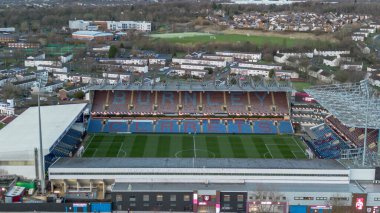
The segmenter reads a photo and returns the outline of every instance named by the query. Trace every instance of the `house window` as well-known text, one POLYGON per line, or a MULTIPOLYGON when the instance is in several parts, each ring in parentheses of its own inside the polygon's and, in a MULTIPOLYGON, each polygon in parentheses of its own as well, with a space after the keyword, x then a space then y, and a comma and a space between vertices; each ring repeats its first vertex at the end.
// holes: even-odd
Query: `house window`
POLYGON ((136 197, 134 196, 129 196, 129 201, 132 202, 136 201, 136 197))
POLYGON ((130 204, 131 207, 135 207, 136 205, 137 204, 133 202, 131 203, 130 204))
POLYGON ((158 194, 156 197, 156 201, 163 201, 163 195, 162 194, 158 194))
POLYGON ((117 194, 116 197, 116 202, 124 201, 123 200, 122 194, 117 194))
POLYGON ((244 195, 237 195, 237 201, 239 202, 243 202, 244 200, 244 195))
POLYGON ((190 195, 184 195, 184 196, 183 200, 186 201, 190 201, 190 195))
POLYGON ((170 201, 171 201, 175 202, 176 200, 176 195, 170 195, 170 201))
POLYGON ((144 208, 145 207, 149 207, 149 203, 143 203, 144 208))
POLYGON ((172 207, 176 207, 176 203, 170 203, 171 208, 172 207))
POLYGON ((243 203, 238 203, 237 206, 238 211, 239 210, 243 210, 244 206, 243 203))
POLYGON ((149 202, 149 195, 143 195, 143 201, 147 202, 148 200, 149 202))
POLYGON ((376 197, 375 196, 374 201, 380 201, 380 197, 376 197))
POLYGON ((122 210, 122 205, 117 205, 117 210, 120 211, 122 210))
POLYGON ((230 195, 224 195, 223 197, 223 201, 228 202, 230 201, 230 195))

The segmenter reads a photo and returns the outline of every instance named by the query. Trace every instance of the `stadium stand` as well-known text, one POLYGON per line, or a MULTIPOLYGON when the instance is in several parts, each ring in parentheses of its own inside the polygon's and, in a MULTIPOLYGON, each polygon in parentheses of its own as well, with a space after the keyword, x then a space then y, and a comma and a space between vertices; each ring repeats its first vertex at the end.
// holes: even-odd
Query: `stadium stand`
POLYGON ((290 121, 279 121, 279 125, 278 125, 280 133, 285 134, 294 134, 294 130, 290 121))
POLYGON ((92 119, 90 118, 88 122, 88 124, 87 131, 90 133, 94 133, 103 131, 102 130, 102 120, 100 119, 92 119))
POLYGON ((202 99, 203 109, 203 113, 210 114, 220 113, 224 113, 224 110, 223 112, 222 108, 224 104, 224 93, 222 92, 204 92, 206 93, 202 93, 202 99))
POLYGON ((199 133, 201 132, 200 125, 199 121, 197 120, 183 120, 180 127, 180 132, 187 133, 199 133))
POLYGON ((130 125, 130 132, 140 132, 140 133, 144 132, 148 133, 149 132, 153 132, 153 120, 133 120, 130 125))
POLYGON ((241 92, 229 92, 231 93, 226 93, 227 97, 226 99, 227 103, 227 110, 229 114, 244 114, 244 112, 247 112, 247 106, 249 105, 247 95, 247 93, 241 92))
POLYGON ((224 113, 244 115, 250 113, 257 115, 285 115, 289 114, 289 108, 286 93, 282 92, 248 92, 248 96, 246 92, 232 92, 210 91, 203 92, 169 91, 123 91, 117 90, 113 91, 95 91, 94 95, 92 111, 93 113, 102 115, 103 113, 112 114, 178 114, 189 114, 202 113, 212 115, 220 113, 224 113), (249 105, 252 111, 247 110, 249 105), (133 108, 128 107, 132 104, 133 108))
POLYGON ((105 125, 103 131, 104 132, 128 132, 128 128, 127 121, 125 120, 108 120, 105 125))
POLYGON ((276 112, 282 114, 289 114, 288 99, 287 101, 286 93, 276 92, 273 93, 275 104, 277 107, 276 112))
MULTIPOLYGON (((331 115, 331 116, 326 117, 326 123, 328 124, 337 132, 344 138, 353 143, 358 147, 359 147, 363 146, 364 142, 364 138, 365 130, 364 128, 352 128, 348 127, 343 124, 335 117, 331 115)), ((376 146, 374 146, 377 142, 377 140, 379 136, 379 130, 373 129, 368 129, 367 138, 367 143, 371 149, 376 148, 376 146)))
POLYGON ((277 129, 273 122, 274 121, 263 120, 259 120, 254 122, 254 133, 259 134, 277 134, 277 129))
POLYGON ((178 111, 177 106, 179 102, 179 96, 178 92, 165 91, 163 92, 157 92, 157 111, 161 113, 177 113, 178 111))
POLYGON ((188 114, 197 113, 198 111, 198 105, 201 105, 199 101, 199 93, 197 92, 191 92, 193 93, 187 92, 181 92, 181 102, 180 104, 182 107, 183 108, 179 111, 184 114, 188 114))
POLYGON ((272 104, 273 106, 272 99, 270 93, 266 92, 251 92, 250 94, 250 98, 252 107, 252 111, 253 113, 262 114, 271 114, 275 112, 271 109, 272 104))
POLYGON ((108 111, 114 113, 124 113, 128 112, 129 108, 129 101, 131 96, 131 92, 129 91, 123 91, 115 90, 117 91, 110 92, 109 95, 109 107, 108 111))
POLYGON ((106 104, 107 91, 95 91, 94 94, 92 109, 93 112, 104 112, 105 110, 105 108, 104 108, 106 104))
POLYGON ((203 133, 227 133, 226 127, 224 123, 221 120, 217 119, 213 119, 211 120, 202 120, 202 125, 203 133))
POLYGON ((340 157, 340 150, 349 148, 349 147, 342 138, 341 138, 326 124, 322 124, 317 126, 310 129, 315 135, 318 138, 308 143, 315 152, 320 158, 335 159, 340 157))
POLYGON ((249 123, 243 120, 235 120, 235 122, 234 122, 231 120, 229 120, 228 123, 228 133, 239 133, 250 134, 252 133, 252 129, 249 123))
POLYGON ((162 133, 178 133, 180 129, 179 130, 178 120, 159 120, 156 122, 155 131, 155 132, 162 133))
POLYGON ((140 113, 149 114, 153 113, 153 107, 155 100, 155 93, 151 93, 150 91, 136 91, 135 93, 134 91, 133 100, 133 108, 131 111, 135 113, 140 113))

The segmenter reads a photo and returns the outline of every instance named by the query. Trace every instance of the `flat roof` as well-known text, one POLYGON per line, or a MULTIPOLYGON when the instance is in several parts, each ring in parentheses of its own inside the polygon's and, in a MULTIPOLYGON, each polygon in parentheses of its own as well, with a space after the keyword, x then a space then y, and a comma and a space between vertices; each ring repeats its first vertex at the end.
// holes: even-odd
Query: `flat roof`
POLYGON ((193 192, 194 189, 201 190, 208 190, 227 191, 232 192, 239 191, 237 192, 266 191, 291 192, 311 192, 356 193, 363 193, 363 191, 356 185, 352 183, 348 184, 333 184, 333 188, 331 184, 311 184, 279 183, 211 183, 207 184, 203 183, 136 183, 120 182, 116 182, 112 189, 112 192, 141 191, 155 191, 162 192, 166 191, 175 192, 181 191, 182 192, 193 192))
POLYGON ((345 166, 334 160, 317 159, 309 160, 278 159, 251 159, 217 158, 195 158, 193 167, 193 158, 61 158, 50 168, 229 168, 272 169, 314 169, 337 170, 346 170, 345 166))
POLYGON ((112 35, 114 34, 105 32, 97 31, 75 31, 77 32, 73 32, 72 35, 85 36, 91 36, 95 37, 100 36, 114 36, 112 35))
MULTIPOLYGON (((0 131, 0 148, 1 146, 0 155, 0 160, 6 158, 4 153, 17 152, 23 152, 27 151, 29 152, 34 150, 34 148, 39 147, 38 107, 30 107, 13 121, 2 129, 0 131)), ((50 148, 74 120, 83 110, 87 104, 71 104, 68 105, 41 106, 42 136, 44 151, 50 148)))

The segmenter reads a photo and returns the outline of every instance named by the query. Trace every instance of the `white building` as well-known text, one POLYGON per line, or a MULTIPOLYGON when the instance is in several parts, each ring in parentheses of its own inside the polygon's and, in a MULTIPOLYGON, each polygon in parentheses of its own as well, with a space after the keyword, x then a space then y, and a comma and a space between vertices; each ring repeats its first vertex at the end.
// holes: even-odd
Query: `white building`
POLYGON ((68 69, 67 71, 67 67, 63 67, 49 66, 39 65, 41 66, 37 66, 37 70, 45 70, 49 72, 56 72, 67 73, 68 69))
POLYGON ((224 56, 231 56, 235 58, 236 59, 247 60, 252 62, 256 62, 262 59, 262 54, 260 53, 248 53, 238 52, 218 51, 214 54, 224 56))
POLYGON ((259 69, 272 70, 281 70, 282 68, 282 66, 281 65, 269 64, 261 64, 253 63, 239 62, 238 65, 238 67, 251 68, 259 69))
POLYGON ((98 60, 99 63, 111 63, 127 65, 147 65, 148 63, 148 59, 133 58, 131 59, 117 58, 113 59, 103 58, 98 60))
POLYGON ((110 30, 115 31, 134 30, 142 31, 146 32, 150 32, 151 30, 151 24, 150 22, 140 21, 107 21, 107 29, 110 30))
POLYGON ((15 114, 14 101, 13 99, 8 99, 5 103, 1 102, 0 103, 0 113, 1 115, 5 115, 10 116, 15 114))
POLYGON ((47 66, 52 66, 61 67, 62 65, 63 64, 59 61, 42 60, 25 60, 24 65, 26 67, 30 67, 47 66))
POLYGON ((175 64, 187 64, 202 65, 206 65, 220 67, 225 67, 227 66, 227 62, 223 60, 209 60, 203 59, 185 58, 173 58, 172 61, 175 64))
POLYGON ((325 50, 325 51, 314 49, 313 55, 314 54, 316 56, 333 56, 337 57, 339 55, 345 55, 350 54, 350 50, 325 50))
POLYGON ((72 30, 87 30, 89 25, 90 25, 90 21, 78 20, 69 20, 69 28, 72 30))
POLYGON ((343 70, 359 71, 362 71, 363 67, 363 63, 347 63, 345 64, 341 64, 340 69, 343 70))
POLYGON ((369 82, 373 85, 379 87, 380 87, 380 71, 374 71, 376 72, 372 72, 369 78, 369 82))
POLYGON ((334 67, 338 67, 341 61, 341 59, 339 55, 336 57, 324 58, 323 60, 323 64, 327 65, 328 66, 334 67))
POLYGON ((59 55, 59 59, 62 63, 66 63, 72 60, 73 58, 73 54, 71 53, 67 53, 67 54, 60 56, 59 55))
POLYGON ((231 67, 230 72, 232 74, 236 74, 248 76, 262 76, 268 78, 270 70, 254 68, 235 67, 231 67))

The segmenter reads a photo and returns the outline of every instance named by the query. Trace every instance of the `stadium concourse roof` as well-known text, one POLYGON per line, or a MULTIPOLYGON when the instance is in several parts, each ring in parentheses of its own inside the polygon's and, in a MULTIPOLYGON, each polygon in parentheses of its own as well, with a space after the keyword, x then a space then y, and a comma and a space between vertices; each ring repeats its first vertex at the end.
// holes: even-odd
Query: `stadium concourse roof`
POLYGON ((154 183, 116 182, 112 188, 112 192, 140 191, 157 191, 161 192, 168 191, 193 191, 194 189, 201 190, 235 191, 264 191, 295 192, 332 192, 347 193, 351 192, 356 193, 363 193, 363 190, 354 183, 346 184, 334 184, 333 188, 330 184, 297 184, 293 183, 289 184, 279 183, 210 183, 206 184, 202 183, 154 183))
MULTIPOLYGON (((35 148, 39 148, 39 135, 38 112, 38 107, 30 107, 13 121, 2 129, 0 131, 0 160, 30 160, 30 155, 27 157, 27 153, 33 153, 35 148), (18 153, 18 155, 14 154, 18 153)), ((69 126, 73 123, 83 110, 87 104, 74 104, 70 105, 41 106, 42 136, 44 152, 50 148, 59 138, 69 126)))
POLYGON ((329 169, 333 170, 338 169, 347 169, 341 164, 334 160, 320 160, 316 159, 312 160, 277 159, 250 159, 228 158, 196 158, 193 162, 193 158, 59 158, 50 168, 248 168, 255 169, 253 168, 264 169, 329 169))

